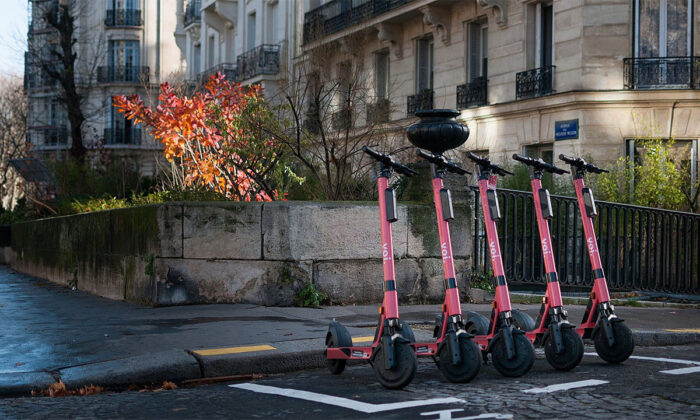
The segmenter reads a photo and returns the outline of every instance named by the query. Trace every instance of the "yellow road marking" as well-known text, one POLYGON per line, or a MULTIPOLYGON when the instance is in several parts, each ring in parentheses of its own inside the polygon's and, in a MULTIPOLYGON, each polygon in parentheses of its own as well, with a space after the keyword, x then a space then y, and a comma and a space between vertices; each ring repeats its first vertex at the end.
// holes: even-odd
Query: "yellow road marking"
POLYGON ((373 336, 364 336, 362 337, 356 337, 352 338, 352 340, 353 344, 358 343, 373 342, 374 338, 373 336))
POLYGON ((700 328, 693 329, 691 328, 686 328, 684 329, 667 329, 664 331, 673 332, 683 332, 700 333, 700 328))
POLYGON ((210 349, 197 350, 193 352, 202 356, 224 355, 227 354, 232 354, 261 351, 276 350, 276 348, 269 345, 258 345, 254 346, 230 347, 226 348, 210 349))

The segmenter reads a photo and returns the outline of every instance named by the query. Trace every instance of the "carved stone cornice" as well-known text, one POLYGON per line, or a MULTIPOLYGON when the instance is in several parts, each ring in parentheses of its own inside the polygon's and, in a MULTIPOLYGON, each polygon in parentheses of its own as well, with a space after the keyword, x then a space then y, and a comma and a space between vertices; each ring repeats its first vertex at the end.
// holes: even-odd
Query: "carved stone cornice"
POLYGON ((388 43, 393 51, 395 57, 399 59, 402 58, 403 53, 402 34, 402 30, 400 25, 385 23, 379 23, 374 27, 378 30, 377 38, 383 43, 388 43))
POLYGON ((507 9, 508 0, 477 0, 478 4, 485 9, 492 9, 497 23, 501 28, 507 27, 507 19, 508 7, 507 9))
POLYGON ((446 45, 450 45, 450 14, 448 10, 431 5, 420 7, 420 10, 423 14, 423 23, 431 27, 435 31, 436 31, 442 42, 446 45))

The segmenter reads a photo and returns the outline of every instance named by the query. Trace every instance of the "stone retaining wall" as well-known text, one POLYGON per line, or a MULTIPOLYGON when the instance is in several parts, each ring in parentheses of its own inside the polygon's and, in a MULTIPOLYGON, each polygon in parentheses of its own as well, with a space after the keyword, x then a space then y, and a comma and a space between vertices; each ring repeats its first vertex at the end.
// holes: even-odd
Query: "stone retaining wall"
MULTIPOLYGON (((195 203, 186 202, 123 209, 20 223, 13 226, 12 237, 13 258, 12 267, 16 270, 105 297, 153 305, 172 305, 219 302, 224 303, 241 302, 268 305, 293 305, 298 291, 312 283, 335 303, 349 304, 376 303, 381 300, 382 280, 378 207, 373 204, 297 202, 245 203, 221 202, 195 203)), ((393 223, 396 275, 400 299, 405 302, 429 302, 442 300, 443 278, 435 216, 431 205, 399 205, 399 222, 393 223)), ((451 224, 456 267, 461 291, 466 294, 471 251, 471 213, 468 207, 459 205, 454 207, 457 219, 451 224)))

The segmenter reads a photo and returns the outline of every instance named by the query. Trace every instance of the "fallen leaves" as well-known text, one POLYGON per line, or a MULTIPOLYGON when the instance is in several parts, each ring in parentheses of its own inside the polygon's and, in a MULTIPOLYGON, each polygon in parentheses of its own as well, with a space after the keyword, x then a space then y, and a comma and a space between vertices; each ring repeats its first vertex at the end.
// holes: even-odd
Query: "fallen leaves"
POLYGON ((52 384, 46 389, 38 391, 32 391, 31 396, 47 396, 52 398, 70 396, 82 396, 98 394, 105 391, 104 387, 96 385, 90 385, 75 389, 69 390, 63 382, 60 379, 59 382, 52 384))

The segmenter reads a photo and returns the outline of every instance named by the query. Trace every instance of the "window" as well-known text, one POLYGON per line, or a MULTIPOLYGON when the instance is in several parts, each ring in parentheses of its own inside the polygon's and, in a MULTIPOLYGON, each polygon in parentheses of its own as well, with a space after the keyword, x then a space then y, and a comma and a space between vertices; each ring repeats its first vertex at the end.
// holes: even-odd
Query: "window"
POLYGON ((640 58, 649 57, 683 57, 691 55, 691 41, 693 6, 692 0, 635 0, 635 56, 640 58))
POLYGON ((254 12, 248 15, 247 30, 247 49, 250 50, 256 47, 256 13, 254 12))
POLYGON ((338 107, 342 109, 348 107, 351 95, 352 83, 351 85, 352 73, 352 65, 350 61, 346 61, 338 64, 338 107))
POLYGON ((539 15, 540 19, 539 42, 539 67, 547 67, 553 65, 552 54, 553 56, 553 8, 552 4, 546 5, 540 3, 538 6, 540 8, 539 15))
POLYGON ((389 51, 383 51, 375 53, 375 93, 378 100, 388 99, 389 93, 389 84, 390 66, 389 51))
POLYGON ((193 47, 193 58, 192 62, 193 64, 193 68, 190 74, 194 77, 202 71, 201 66, 201 45, 202 44, 198 43, 193 47))
POLYGON ((134 10, 138 8, 138 0, 108 0, 108 5, 111 9, 116 10, 134 10))
POLYGON ((471 82, 480 77, 487 78, 488 44, 488 27, 485 21, 468 24, 468 52, 467 81, 471 82))
POLYGON ((110 41, 108 51, 109 65, 117 69, 129 71, 139 66, 140 56, 140 47, 138 41, 110 41))
POLYGON ((553 163, 553 145, 550 143, 543 144, 529 145, 523 147, 523 154, 526 156, 531 157, 536 159, 541 158, 546 162, 553 163))
MULTIPOLYGON (((698 164, 697 160, 698 152, 698 139, 675 139, 670 153, 671 159, 678 165, 690 171, 690 176, 691 186, 696 185, 698 173, 698 164)), ((638 164, 643 164, 646 152, 640 139, 628 139, 626 154, 629 158, 630 162, 634 162, 638 164)), ((634 183, 634 178, 631 182, 634 183)))
POLYGON ((417 52, 416 57, 416 92, 419 93, 425 89, 433 90, 433 41, 432 37, 417 40, 416 45, 417 52))
POLYGON ((104 140, 106 144, 136 144, 140 143, 140 127, 127 118, 114 107, 110 105, 109 117, 107 120, 107 127, 105 130, 105 138, 104 140))
POLYGON ((208 37, 207 48, 207 66, 212 67, 217 64, 216 59, 216 38, 213 34, 208 37))
POLYGON ((277 24, 277 3, 269 3, 267 7, 267 14, 266 37, 266 42, 271 44, 277 42, 276 36, 277 24))

